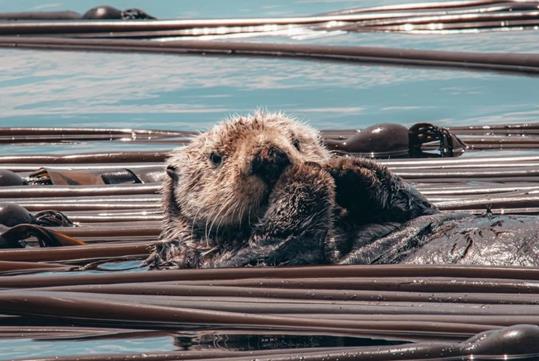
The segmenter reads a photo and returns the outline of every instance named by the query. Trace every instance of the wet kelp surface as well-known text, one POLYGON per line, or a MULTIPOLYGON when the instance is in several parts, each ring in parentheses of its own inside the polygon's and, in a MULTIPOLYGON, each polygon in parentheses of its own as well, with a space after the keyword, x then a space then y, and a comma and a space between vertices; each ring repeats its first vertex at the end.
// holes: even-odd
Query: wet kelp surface
POLYGON ((86 38, 130 38, 134 39, 171 38, 209 38, 250 37, 268 34, 273 35, 289 30, 312 31, 379 32, 400 32, 427 33, 490 30, 535 29, 539 24, 536 0, 474 0, 472 1, 449 1, 367 6, 301 16, 244 18, 160 20, 141 9, 119 9, 105 5, 90 9, 83 14, 70 11, 25 11, 0 13, 0 20, 4 20, 0 27, 0 35, 53 35, 63 37, 86 38))
MULTIPOLYGON (((0 249, 0 330, 3 358, 51 360, 55 359, 104 360, 249 359, 272 360, 298 359, 313 360, 371 359, 376 360, 417 359, 484 359, 537 357, 539 333, 539 273, 538 269, 489 267, 385 265, 147 271, 142 263, 159 234, 161 217, 159 188, 166 151, 92 153, 88 154, 0 156, 0 170, 11 171, 22 180, 32 183, 0 187, 0 202, 23 205, 37 219, 40 212, 53 209, 64 213, 74 224, 39 229, 84 241, 84 245, 39 248, 35 232, 18 248, 0 249)), ((402 158, 380 161, 415 185, 442 210, 486 214, 538 214, 537 180, 537 124, 506 126, 452 128, 452 132, 468 144, 463 158, 402 158), (527 150, 527 155, 493 156, 492 149, 527 150)), ((169 148, 188 142, 191 132, 94 129, 0 129, 5 143, 97 141, 155 143, 169 148)), ((353 130, 322 131, 326 143, 347 140, 359 135, 353 130)), ((434 142, 423 145, 425 151, 436 152, 438 145, 434 142)))
POLYGON ((319 36, 324 33, 386 32, 409 33, 444 33, 474 31, 536 30, 539 25, 539 14, 537 10, 538 1, 512 1, 484 0, 378 6, 341 10, 318 15, 276 18, 232 19, 159 20, 139 9, 121 10, 106 6, 91 9, 83 15, 68 11, 63 13, 26 12, 0 13, 0 48, 11 48, 51 50, 77 50, 105 52, 138 52, 142 53, 216 55, 324 60, 328 61, 449 68, 459 68, 520 74, 537 74, 539 70, 539 57, 533 53, 491 53, 352 46, 266 42, 238 42, 229 40, 236 38, 268 36, 277 36, 294 32, 303 36, 319 36), (131 16, 135 13, 144 16, 131 16))
POLYGON ((30 276, 1 277, 2 287, 11 289, 0 295, 4 315, 2 330, 4 337, 36 339, 46 343, 77 341, 171 337, 179 351, 110 356, 102 354, 81 357, 77 359, 143 359, 147 357, 158 360, 182 359, 255 357, 262 359, 286 359, 293 356, 309 359, 353 359, 357 357, 371 357, 378 360, 448 358, 472 354, 477 355, 529 354, 536 351, 538 328, 532 325, 506 326, 537 323, 536 274, 534 270, 485 268, 381 266, 330 266, 280 269, 194 270, 92 275, 30 276))

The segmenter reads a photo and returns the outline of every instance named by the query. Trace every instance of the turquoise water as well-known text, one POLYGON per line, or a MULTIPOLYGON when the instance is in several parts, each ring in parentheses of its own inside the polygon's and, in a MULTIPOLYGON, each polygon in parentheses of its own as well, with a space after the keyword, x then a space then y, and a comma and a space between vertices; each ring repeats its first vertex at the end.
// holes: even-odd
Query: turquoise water
MULTIPOLYGON (((229 114, 249 112, 258 107, 287 112, 319 128, 358 128, 380 122, 396 122, 408 125, 425 121, 448 125, 522 122, 539 120, 539 79, 535 77, 464 71, 395 67, 293 60, 160 55, 25 51, 0 49, 0 126, 79 126, 188 129, 204 129, 229 114)), ((536 52, 539 44, 539 31, 504 31, 498 32, 434 35, 400 34, 314 34, 310 33, 247 38, 246 41, 269 41, 403 47, 413 48, 480 51, 536 52)), ((202 2, 142 1, 110 1, 111 5, 121 8, 140 7, 159 17, 238 17, 304 15, 350 7, 381 4, 377 1, 317 1, 311 0, 256 2, 238 0, 224 2, 215 0, 202 2)), ((0 11, 73 9, 82 12, 98 3, 87 0, 73 2, 12 1, 0 0, 0 11)), ((9 147, 9 152, 73 151, 73 146, 55 146, 9 147)), ((76 145, 77 150, 90 151, 103 148, 103 144, 76 145)), ((382 3, 404 3, 393 0, 382 3)))
POLYGON ((156 337, 138 338, 131 336, 129 339, 93 340, 63 340, 59 339, 53 340, 11 339, 0 340, 0 356, 2 360, 21 358, 30 358, 75 355, 85 355, 111 353, 123 353, 127 351, 135 353, 140 352, 156 352, 170 350, 174 350, 173 338, 169 337, 156 337))

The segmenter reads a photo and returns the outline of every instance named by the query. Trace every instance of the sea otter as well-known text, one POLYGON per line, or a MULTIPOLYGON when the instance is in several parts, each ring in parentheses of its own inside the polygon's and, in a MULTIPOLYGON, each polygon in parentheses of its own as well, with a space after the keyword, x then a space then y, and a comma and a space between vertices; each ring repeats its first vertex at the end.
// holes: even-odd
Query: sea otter
POLYGON ((362 158, 332 155, 324 146, 317 131, 281 113, 257 112, 251 115, 228 119, 196 137, 189 145, 174 151, 168 161, 162 190, 165 219, 161 239, 146 262, 153 268, 192 268, 321 264, 422 263, 449 263, 515 265, 539 265, 538 223, 537 217, 474 216, 458 213, 442 213, 414 188, 376 162, 362 158))

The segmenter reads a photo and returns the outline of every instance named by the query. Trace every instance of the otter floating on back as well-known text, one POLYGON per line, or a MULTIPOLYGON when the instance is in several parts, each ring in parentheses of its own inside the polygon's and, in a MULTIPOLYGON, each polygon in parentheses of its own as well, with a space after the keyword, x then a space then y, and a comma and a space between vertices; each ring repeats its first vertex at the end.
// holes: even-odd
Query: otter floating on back
POLYGON ((232 118, 199 135, 187 146, 173 152, 167 163, 167 176, 163 184, 164 225, 159 244, 146 262, 153 268, 194 268, 275 265, 403 263, 450 263, 539 266, 539 222, 536 216, 474 216, 458 213, 441 213, 418 192, 382 165, 367 159, 332 155, 322 144, 317 131, 280 113, 257 112, 249 116, 232 118))

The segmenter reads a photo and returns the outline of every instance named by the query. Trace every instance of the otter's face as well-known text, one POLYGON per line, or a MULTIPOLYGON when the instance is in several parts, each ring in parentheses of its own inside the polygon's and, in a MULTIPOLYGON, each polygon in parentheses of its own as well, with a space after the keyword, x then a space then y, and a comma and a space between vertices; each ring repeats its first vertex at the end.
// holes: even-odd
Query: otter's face
POLYGON ((254 223, 264 212, 267 198, 277 180, 285 169, 291 165, 308 161, 319 162, 329 159, 329 153, 322 145, 318 133, 311 128, 281 114, 258 112, 250 116, 233 118, 219 124, 209 131, 198 136, 187 146, 176 151, 168 161, 167 178, 164 185, 165 209, 167 220, 172 221, 180 215, 187 218, 195 225, 202 227, 209 231, 228 226, 237 226, 248 223, 254 223))

